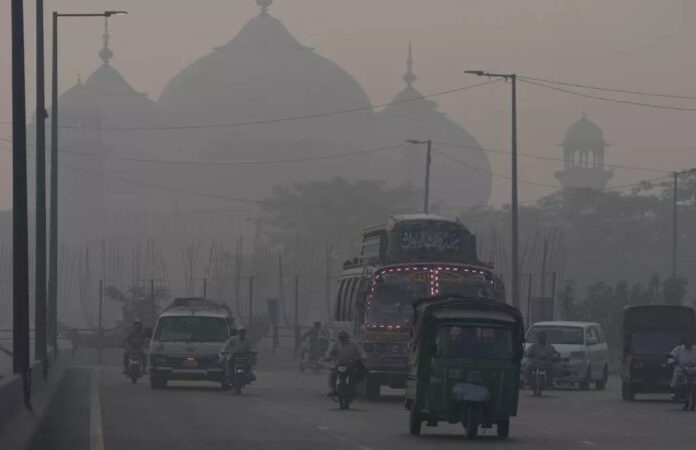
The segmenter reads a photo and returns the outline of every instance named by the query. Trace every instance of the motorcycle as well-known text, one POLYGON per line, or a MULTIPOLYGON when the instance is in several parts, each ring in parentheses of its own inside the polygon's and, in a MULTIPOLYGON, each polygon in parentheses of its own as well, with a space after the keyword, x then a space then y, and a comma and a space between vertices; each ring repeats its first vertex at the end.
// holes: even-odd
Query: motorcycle
POLYGON ((135 350, 130 350, 128 354, 128 371, 127 375, 131 380, 133 384, 136 384, 141 376, 143 375, 143 351, 139 349, 135 350))
POLYGON ((243 386, 244 387, 257 379, 251 370, 257 353, 255 352, 247 352, 249 353, 230 356, 226 363, 226 371, 223 382, 223 390, 234 389, 236 395, 241 395, 243 386))
POLYGON ((350 409, 350 405, 356 396, 355 386, 362 377, 360 372, 364 372, 364 367, 360 361, 354 361, 349 364, 340 364, 336 365, 335 369, 337 376, 336 394, 334 398, 339 404, 339 408, 343 410, 350 409))
POLYGON ((329 344, 328 339, 323 338, 319 338, 315 349, 312 349, 307 341, 303 346, 300 361, 300 372, 304 373, 305 370, 310 370, 315 374, 319 374, 323 366, 320 355, 326 353, 329 344))
POLYGON ((696 408, 696 366, 681 366, 683 382, 682 388, 683 388, 682 394, 683 408, 686 411, 694 411, 696 408))
POLYGON ((560 359, 557 354, 552 357, 530 362, 534 366, 531 373, 531 379, 528 383, 532 386, 534 396, 541 396, 543 391, 552 380, 549 379, 549 374, 548 365, 556 362, 560 359))

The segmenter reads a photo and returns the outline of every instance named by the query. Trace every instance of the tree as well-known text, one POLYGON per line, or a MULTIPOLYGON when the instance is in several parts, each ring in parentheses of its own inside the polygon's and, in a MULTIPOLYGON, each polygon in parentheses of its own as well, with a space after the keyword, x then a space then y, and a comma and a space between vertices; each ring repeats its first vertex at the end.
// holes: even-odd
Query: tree
POLYGON ((662 282, 663 302, 668 305, 681 305, 686 293, 687 280, 684 278, 668 278, 662 282))
POLYGON ((421 193, 409 185, 388 188, 383 181, 367 180, 351 182, 337 176, 331 180, 313 181, 292 184, 288 186, 277 186, 273 188, 271 197, 264 203, 262 217, 256 221, 257 229, 275 242, 291 242, 299 237, 309 239, 316 242, 334 242, 349 238, 356 239, 364 227, 386 221, 389 215, 404 213, 420 212, 421 193))
POLYGON ((164 304, 169 297, 168 289, 164 287, 156 287, 153 296, 150 288, 139 286, 132 287, 124 292, 113 286, 105 287, 104 294, 107 298, 122 304, 122 321, 120 325, 121 328, 128 328, 135 320, 139 320, 146 326, 153 326, 156 320, 159 305, 164 304))

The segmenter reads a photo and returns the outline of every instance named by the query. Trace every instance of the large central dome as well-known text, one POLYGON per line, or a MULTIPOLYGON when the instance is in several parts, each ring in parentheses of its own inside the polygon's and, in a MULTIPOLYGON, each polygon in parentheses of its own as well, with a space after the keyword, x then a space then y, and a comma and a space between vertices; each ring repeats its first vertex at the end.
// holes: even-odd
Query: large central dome
POLYGON ((372 119, 369 100, 361 86, 345 71, 332 62, 299 43, 288 31, 282 23, 267 12, 270 2, 259 3, 263 10, 259 15, 248 22, 234 39, 193 63, 181 72, 168 84, 159 101, 168 125, 209 124, 226 124, 319 114, 345 109, 364 108, 366 110, 353 113, 245 128, 243 132, 247 138, 258 131, 266 141, 319 140, 353 140, 358 136, 363 136, 372 119))

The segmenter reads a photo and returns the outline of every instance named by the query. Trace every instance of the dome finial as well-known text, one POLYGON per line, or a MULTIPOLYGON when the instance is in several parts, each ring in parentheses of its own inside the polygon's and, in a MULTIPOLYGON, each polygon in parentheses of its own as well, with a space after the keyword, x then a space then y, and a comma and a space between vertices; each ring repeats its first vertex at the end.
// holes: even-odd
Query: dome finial
POLYGON ((261 8, 261 13, 263 14, 267 14, 268 12, 268 8, 272 5, 273 1, 274 0, 256 0, 257 5, 261 8))
POLYGON ((104 17, 104 22, 103 47, 100 51, 99 55, 105 65, 109 63, 113 56, 113 51, 109 47, 109 39, 110 39, 108 27, 108 17, 104 17))
POLYGON ((406 85, 410 87, 417 78, 413 72, 412 44, 409 39, 408 53, 407 64, 407 70, 402 79, 408 84, 406 85))

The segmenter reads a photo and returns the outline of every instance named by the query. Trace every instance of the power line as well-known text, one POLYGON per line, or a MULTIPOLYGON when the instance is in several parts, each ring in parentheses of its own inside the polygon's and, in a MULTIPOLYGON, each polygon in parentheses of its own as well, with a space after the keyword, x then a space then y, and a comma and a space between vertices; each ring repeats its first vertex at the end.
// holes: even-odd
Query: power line
MULTIPOLYGON (((326 112, 277 118, 273 119, 255 120, 223 124, 198 124, 182 125, 160 126, 138 126, 128 127, 124 126, 102 127, 76 126, 59 126, 59 129, 109 130, 112 131, 144 131, 157 130, 161 131, 202 129, 231 128, 246 126, 261 125, 318 118, 376 109, 388 106, 416 101, 447 95, 499 82, 501 80, 490 80, 483 82, 452 89, 437 92, 426 95, 374 105, 344 109, 326 112)), ((4 121, 0 121, 0 124, 11 125, 11 122, 4 121)))
MULTIPOLYGON (((346 210, 344 208, 322 205, 306 205, 286 203, 281 203, 271 200, 257 200, 240 197, 231 197, 223 195, 183 189, 175 187, 156 184, 138 180, 111 175, 98 171, 62 163, 59 164, 63 167, 87 173, 97 176, 122 182, 127 184, 131 184, 149 188, 201 197, 251 204, 264 205, 274 205, 308 209, 339 210, 346 210)), ((5 147, 0 147, 6 151, 12 151, 5 147)))
POLYGON ((696 100, 696 96, 679 95, 659 93, 652 92, 602 87, 598 86, 553 80, 518 75, 518 79, 525 80, 529 80, 538 82, 555 84, 565 86, 575 87, 596 90, 600 91, 634 95, 658 97, 676 99, 696 100))
MULTIPOLYGON (((73 150, 60 149, 58 152, 90 157, 131 162, 176 165, 209 166, 243 166, 262 165, 285 164, 337 159, 350 157, 358 155, 372 154, 396 148, 400 148, 403 144, 398 144, 332 155, 324 155, 291 159, 272 160, 266 161, 259 160, 225 161, 205 161, 183 160, 170 160, 126 157, 111 155, 103 155, 73 150)), ((0 138, 0 141, 11 142, 9 139, 0 138)))
POLYGON ((584 93, 537 82, 526 79, 520 79, 521 82, 543 88, 565 93, 576 96, 608 102, 623 104, 655 109, 688 112, 696 112, 696 108, 692 108, 646 103, 619 99, 584 93))
MULTIPOLYGON (((453 147, 475 151, 480 151, 486 153, 495 153, 507 155, 512 154, 507 151, 496 150, 487 148, 483 148, 458 144, 432 141, 440 145, 453 147)), ((674 171, 659 169, 613 164, 605 164, 606 167, 652 172, 661 173, 671 173, 674 171)), ((564 162, 565 160, 561 158, 539 155, 519 153, 519 156, 534 159, 557 161, 564 162)))
MULTIPOLYGON (((491 175, 495 177, 511 180, 509 176, 496 173, 490 170, 471 165, 467 162, 460 159, 454 157, 446 153, 433 149, 432 151, 452 161, 463 165, 471 169, 484 172, 491 175)), ((559 189, 561 187, 552 185, 545 184, 529 181, 518 180, 520 183, 555 189, 559 189)))

